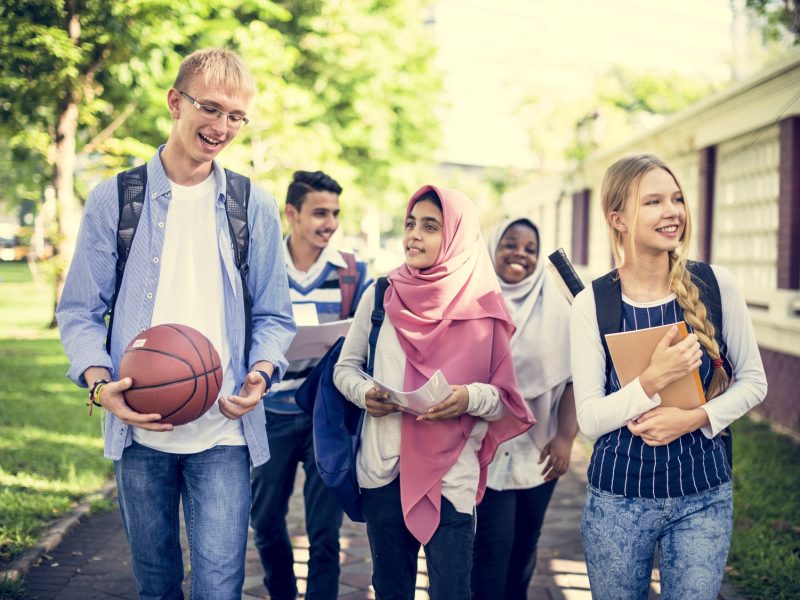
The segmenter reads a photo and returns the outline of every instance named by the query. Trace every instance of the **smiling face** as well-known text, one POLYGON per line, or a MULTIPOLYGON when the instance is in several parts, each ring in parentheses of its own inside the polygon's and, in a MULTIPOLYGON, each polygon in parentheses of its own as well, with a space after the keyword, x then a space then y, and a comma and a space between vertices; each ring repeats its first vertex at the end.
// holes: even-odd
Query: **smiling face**
POLYGON ((305 195, 299 210, 291 204, 286 204, 286 215, 291 227, 291 239, 293 243, 299 243, 320 251, 326 247, 339 225, 339 195, 329 191, 311 191, 305 195))
POLYGON ((213 106, 227 113, 245 114, 251 98, 243 92, 237 93, 217 87, 213 87, 204 82, 202 76, 196 75, 186 81, 184 89, 180 90, 173 88, 168 91, 168 105, 174 121, 173 128, 168 145, 172 146, 176 154, 185 157, 196 166, 209 163, 236 137, 238 130, 224 115, 210 114, 202 108, 198 109, 181 91, 195 99, 201 105, 213 106))
POLYGON ((439 254, 442 243, 443 215, 442 210, 431 201, 424 199, 415 203, 406 221, 403 240, 406 262, 408 266, 421 270, 428 268, 434 265, 439 254))
POLYGON ((527 222, 517 222, 507 228, 500 239, 494 255, 494 268, 499 277, 506 283, 518 283, 533 273, 538 262, 539 248, 539 240, 537 234, 527 222))
POLYGON ((638 186, 633 186, 622 212, 612 214, 612 226, 620 232, 627 251, 629 247, 636 254, 658 254, 675 250, 683 240, 686 227, 687 215, 682 192, 672 175, 664 169, 655 168, 646 172, 642 177, 638 186))

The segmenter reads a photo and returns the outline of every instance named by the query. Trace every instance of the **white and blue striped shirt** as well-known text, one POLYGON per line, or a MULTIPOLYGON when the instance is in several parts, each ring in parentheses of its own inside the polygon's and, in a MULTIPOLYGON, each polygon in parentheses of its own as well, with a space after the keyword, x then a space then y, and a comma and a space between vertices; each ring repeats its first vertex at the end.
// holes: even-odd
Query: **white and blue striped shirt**
MULTIPOLYGON (((664 446, 647 446, 640 436, 634 435, 624 426, 597 439, 591 459, 588 474, 590 484, 602 490, 626 496, 664 498, 696 494, 731 480, 731 471, 725 455, 724 442, 717 436, 709 439, 700 432, 691 432, 664 446)), ((669 324, 683 320, 683 313, 675 298, 657 306, 635 305, 623 296, 622 309, 623 316, 621 331, 629 331, 669 324)), ((704 351, 700 368, 700 376, 705 390, 711 381, 713 370, 708 356, 704 351)), ((608 395, 622 388, 613 365, 606 386, 608 395)))
MULTIPOLYGON (((343 269, 347 266, 340 252, 328 246, 323 250, 315 263, 305 272, 295 269, 288 247, 288 235, 284 243, 284 253, 287 269, 292 304, 313 304, 320 324, 340 320, 341 303, 342 299, 339 278, 339 269, 343 269)), ((305 359, 291 362, 281 382, 273 387, 264 401, 266 411, 284 414, 299 414, 303 411, 295 404, 294 396, 296 391, 320 359, 305 359)), ((358 273, 356 292, 350 312, 353 314, 364 291, 373 281, 367 277, 367 268, 364 262, 357 261, 358 273)))
MULTIPOLYGON (((606 377, 606 358, 598 328, 593 290, 590 285, 575 297, 570 316, 571 356, 578 422, 582 433, 597 440, 588 471, 589 484, 606 491, 630 497, 664 498, 693 494, 719 485, 731 479, 730 467, 725 457, 724 444, 719 435, 726 427, 764 399, 768 387, 756 339, 743 295, 731 273, 723 268, 712 266, 720 287, 723 319, 722 338, 727 348, 725 357, 733 370, 732 382, 725 392, 705 403, 702 408, 708 415, 709 424, 677 439, 665 446, 651 447, 628 431, 626 422, 659 405, 660 397, 647 397, 637 378, 621 388, 615 371, 606 377)), ((621 331, 673 323, 684 319, 674 295, 654 302, 635 302, 622 295, 623 321, 621 331)), ((708 386, 712 375, 709 357, 703 355, 700 373, 704 388, 708 386)))

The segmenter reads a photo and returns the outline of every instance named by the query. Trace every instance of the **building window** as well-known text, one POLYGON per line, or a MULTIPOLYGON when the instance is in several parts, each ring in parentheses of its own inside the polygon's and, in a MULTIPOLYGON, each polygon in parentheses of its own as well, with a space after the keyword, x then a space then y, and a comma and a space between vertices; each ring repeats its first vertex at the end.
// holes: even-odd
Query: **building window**
POLYGON ((573 216, 572 239, 572 263, 579 265, 588 265, 589 233, 589 210, 591 193, 591 189, 583 189, 573 194, 573 216))

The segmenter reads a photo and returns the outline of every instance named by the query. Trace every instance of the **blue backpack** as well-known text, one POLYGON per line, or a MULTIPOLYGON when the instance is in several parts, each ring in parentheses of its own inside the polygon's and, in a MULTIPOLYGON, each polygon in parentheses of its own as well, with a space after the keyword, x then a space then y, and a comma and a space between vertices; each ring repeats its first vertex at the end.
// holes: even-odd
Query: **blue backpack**
MULTIPOLYGON (((365 412, 344 397, 334 384, 333 379, 334 368, 339 358, 345 337, 340 337, 313 369, 295 395, 295 401, 300 408, 312 417, 315 460, 318 471, 325 485, 331 490, 350 519, 356 522, 364 522, 362 511, 360 493, 356 472, 356 459, 365 412)), ((389 282, 384 276, 376 281, 375 302, 371 318, 372 326, 370 331, 367 363, 364 369, 370 376, 373 372, 377 339, 384 316, 383 298, 389 282)))

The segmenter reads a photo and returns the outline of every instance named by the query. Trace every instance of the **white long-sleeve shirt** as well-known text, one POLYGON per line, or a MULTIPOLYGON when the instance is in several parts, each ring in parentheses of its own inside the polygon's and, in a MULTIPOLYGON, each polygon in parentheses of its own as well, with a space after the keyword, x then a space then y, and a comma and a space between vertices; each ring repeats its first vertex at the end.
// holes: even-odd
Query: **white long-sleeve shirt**
MULTIPOLYGON (((461 454, 442 480, 442 495, 452 503, 458 512, 470 514, 474 509, 479 476, 477 454, 488 426, 487 421, 499 420, 506 410, 500 399, 498 390, 490 384, 473 383, 466 385, 469 397, 468 414, 485 419, 477 422, 461 454)), ((401 423, 402 413, 393 413, 379 419, 366 414, 361 436, 361 444, 357 459, 357 474, 359 485, 364 488, 374 489, 391 483, 399 474, 401 423)), ((375 289, 374 285, 366 290, 356 312, 334 372, 334 383, 346 398, 361 408, 366 407, 365 394, 374 385, 358 373, 357 369, 362 368, 367 356, 375 289)), ((377 339, 373 377, 392 388, 403 389, 406 358, 390 318, 386 314, 377 339)))
MULTIPOLYGON (((637 378, 606 397, 606 356, 600 337, 596 315, 594 294, 591 286, 587 286, 574 300, 571 316, 571 360, 573 367, 574 389, 578 424, 582 432, 589 437, 596 438, 618 429, 634 418, 660 404, 658 393, 648 398, 637 378)), ((732 383, 726 391, 702 406, 708 415, 710 426, 700 429, 707 438, 712 438, 764 399, 767 391, 767 383, 757 343, 744 298, 732 274, 726 269, 711 265, 719 285, 722 302, 723 326, 722 336, 727 346, 727 358, 733 368, 732 383)), ((674 299, 674 294, 663 299, 646 303, 638 303, 623 296, 623 301, 634 306, 659 305, 674 299)))

